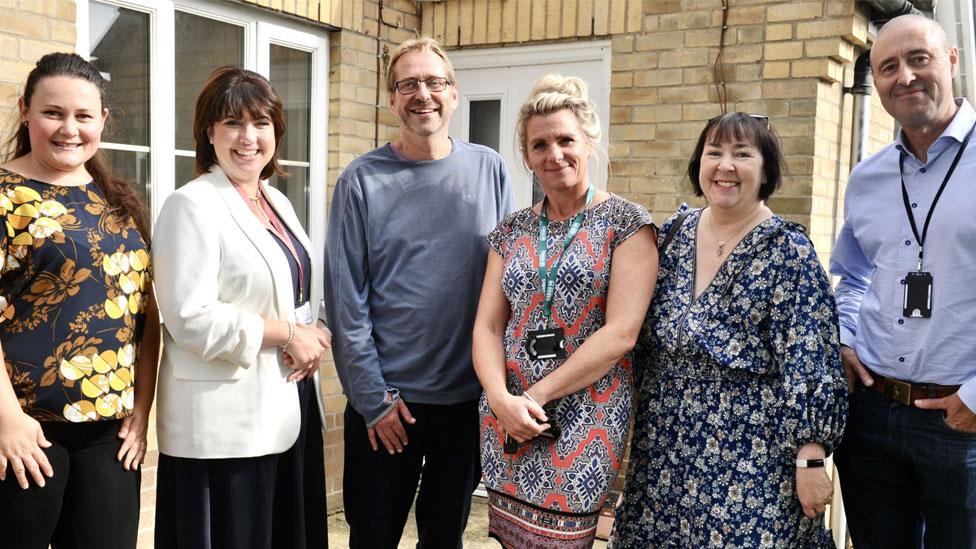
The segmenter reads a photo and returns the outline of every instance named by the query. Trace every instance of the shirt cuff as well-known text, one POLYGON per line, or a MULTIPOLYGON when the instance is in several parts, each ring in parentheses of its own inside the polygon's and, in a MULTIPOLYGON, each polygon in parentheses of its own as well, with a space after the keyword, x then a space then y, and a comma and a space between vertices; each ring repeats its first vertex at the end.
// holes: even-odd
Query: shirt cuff
POLYGON ((383 402, 384 406, 381 410, 381 412, 372 419, 366 422, 366 427, 371 428, 384 418, 396 408, 397 403, 400 399, 399 394, 399 390, 393 387, 387 386, 386 395, 383 402))
POLYGON ((842 326, 841 325, 839 334, 840 338, 840 344, 850 347, 853 349, 856 338, 855 332, 842 326))
POLYGON ((961 385, 961 386, 957 393, 963 403, 971 412, 976 413, 976 379, 972 379, 961 385))

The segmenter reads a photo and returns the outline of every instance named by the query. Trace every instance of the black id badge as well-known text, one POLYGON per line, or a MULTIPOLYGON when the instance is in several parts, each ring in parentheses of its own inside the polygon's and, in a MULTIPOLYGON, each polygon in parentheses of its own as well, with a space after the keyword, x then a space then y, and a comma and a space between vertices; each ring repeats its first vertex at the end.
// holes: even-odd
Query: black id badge
POLYGON ((915 318, 931 318, 931 304, 933 279, 931 273, 918 271, 907 273, 905 279, 903 305, 903 316, 915 318))
POLYGON ((525 342, 525 347, 530 359, 534 360, 553 359, 561 359, 566 357, 564 334, 563 328, 553 328, 553 329, 529 331, 525 342))

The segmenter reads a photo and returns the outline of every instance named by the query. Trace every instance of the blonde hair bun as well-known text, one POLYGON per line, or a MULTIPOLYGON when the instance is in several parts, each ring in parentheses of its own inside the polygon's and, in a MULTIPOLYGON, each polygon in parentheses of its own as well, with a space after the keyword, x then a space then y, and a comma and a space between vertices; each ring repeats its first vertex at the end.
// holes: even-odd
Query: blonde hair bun
POLYGON ((573 112, 588 143, 596 151, 599 147, 601 132, 600 124, 595 104, 588 97, 588 87, 585 81, 578 77, 555 74, 548 74, 536 81, 529 96, 520 108, 516 124, 516 141, 520 153, 524 156, 526 149, 526 128, 529 119, 535 116, 544 116, 567 108, 573 112))

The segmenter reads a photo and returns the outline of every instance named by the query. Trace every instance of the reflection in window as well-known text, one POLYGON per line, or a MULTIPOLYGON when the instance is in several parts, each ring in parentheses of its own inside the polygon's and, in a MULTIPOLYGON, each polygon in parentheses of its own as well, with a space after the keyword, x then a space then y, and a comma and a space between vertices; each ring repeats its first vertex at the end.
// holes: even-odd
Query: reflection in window
POLYGON ((500 148, 499 142, 501 100, 497 99, 489 100, 472 100, 469 104, 469 141, 489 147, 498 152, 500 148))
MULTIPOLYGON (((131 182, 142 182, 150 180, 150 153, 137 151, 117 150, 102 148, 114 172, 120 176, 131 182)), ((148 209, 150 198, 146 185, 136 184, 136 190, 148 209)))
POLYGON ((532 204, 535 204, 541 202, 545 196, 545 193, 541 185, 539 178, 532 172, 532 204))
POLYGON ((308 178, 309 168, 311 93, 311 53, 275 44, 270 44, 270 81, 281 98, 285 112, 286 132, 283 142, 278 144, 281 165, 290 175, 286 178, 272 177, 269 182, 288 197, 304 227, 308 230, 308 178))
MULTIPOLYGON (((226 65, 244 66, 244 28, 239 26, 179 11, 175 11, 175 67, 176 113, 175 136, 176 148, 189 151, 193 151, 192 120, 197 95, 213 70, 226 65)), ((179 185, 186 181, 177 180, 179 185)))
POLYGON ((195 157, 177 156, 175 158, 175 187, 178 188, 182 186, 196 177, 194 171, 195 161, 195 157))
POLYGON ((107 81, 107 106, 111 114, 102 137, 102 148, 117 173, 132 182, 148 206, 150 197, 150 109, 149 14, 92 1, 89 6, 91 15, 89 21, 91 61, 107 81))

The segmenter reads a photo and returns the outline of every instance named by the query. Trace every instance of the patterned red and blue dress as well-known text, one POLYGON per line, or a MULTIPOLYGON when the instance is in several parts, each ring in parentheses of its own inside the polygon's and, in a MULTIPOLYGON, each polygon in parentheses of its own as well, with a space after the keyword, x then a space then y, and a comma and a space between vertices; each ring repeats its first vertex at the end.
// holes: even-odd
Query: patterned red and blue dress
POLYGON ((135 366, 150 282, 150 260, 146 245, 131 218, 124 223, 111 214, 104 197, 94 184, 71 187, 44 184, 0 168, 0 219, 3 229, 0 235, 0 335, 6 368, 23 411, 41 422, 84 422, 121 419, 130 415, 133 407, 135 366))
MULTIPOLYGON (((504 439, 484 396, 480 404, 483 479, 489 494, 489 535, 506 547, 531 548, 590 548, 595 537, 598 515, 621 465, 631 416, 632 376, 630 358, 625 357, 593 385, 546 405, 547 415, 561 430, 557 439, 538 437, 509 454, 504 452, 504 439)), ((589 336, 605 324, 607 295, 614 249, 642 227, 653 223, 650 214, 642 207, 612 194, 608 199, 591 207, 569 248, 563 251, 553 298, 551 327, 563 327, 568 355, 583 344, 589 336)), ((547 328, 542 305, 544 300, 538 269, 539 216, 531 209, 519 210, 502 221, 486 238, 504 260, 503 289, 512 313, 504 334, 508 390, 517 395, 560 366, 563 360, 530 360, 524 347, 527 331, 547 328)), ((548 231, 549 268, 554 267, 571 223, 571 219, 550 223, 548 231)))

